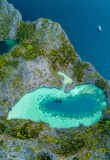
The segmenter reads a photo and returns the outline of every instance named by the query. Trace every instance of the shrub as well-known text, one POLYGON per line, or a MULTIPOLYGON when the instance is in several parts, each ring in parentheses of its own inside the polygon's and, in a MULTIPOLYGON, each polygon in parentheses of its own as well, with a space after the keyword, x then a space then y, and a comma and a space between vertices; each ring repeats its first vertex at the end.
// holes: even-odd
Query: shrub
POLYGON ((89 65, 90 64, 86 63, 80 61, 76 61, 73 68, 74 73, 73 77, 74 75, 76 77, 78 82, 81 82, 84 75, 84 69, 87 69, 89 65))
POLYGON ((17 41, 20 42, 21 42, 25 39, 30 39, 32 37, 35 30, 36 29, 36 25, 33 23, 28 22, 26 23, 22 21, 21 21, 18 26, 17 35, 17 41))

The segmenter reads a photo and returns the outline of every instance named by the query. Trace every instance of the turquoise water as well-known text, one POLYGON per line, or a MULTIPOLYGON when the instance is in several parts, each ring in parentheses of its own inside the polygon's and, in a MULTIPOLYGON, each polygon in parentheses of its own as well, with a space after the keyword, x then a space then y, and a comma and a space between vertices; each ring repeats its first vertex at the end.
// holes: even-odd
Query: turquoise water
POLYGON ((71 90, 67 93, 63 90, 59 90, 55 88, 49 89, 51 88, 40 88, 35 90, 35 91, 25 94, 11 109, 8 114, 8 119, 13 119, 11 118, 20 119, 18 118, 25 119, 29 119, 38 122, 42 121, 49 124, 50 126, 51 127, 62 128, 77 127, 82 124, 86 126, 89 126, 99 121, 102 116, 102 110, 107 107, 106 97, 105 96, 103 90, 92 84, 83 84, 85 85, 80 85, 76 86, 71 90))
POLYGON ((23 20, 35 21, 37 19, 42 17, 51 19, 52 20, 60 23, 63 28, 66 32, 74 47, 76 51, 81 57, 84 61, 87 61, 92 63, 100 74, 105 77, 105 78, 110 79, 110 0, 57 0, 7 0, 11 3, 21 12, 23 16, 23 20), (100 25, 102 29, 102 33, 98 31, 98 26, 100 25))
POLYGON ((68 117, 72 117, 81 115, 80 116, 80 117, 83 116, 88 115, 89 117, 89 114, 94 113, 97 109, 99 104, 96 100, 92 95, 80 95, 75 97, 64 99, 65 100, 50 99, 46 99, 43 101, 40 109, 43 111, 45 111, 52 115, 58 115, 68 117))
POLYGON ((16 41, 9 40, 5 40, 5 42, 0 42, 0 55, 1 55, 8 52, 11 48, 15 46, 17 43, 16 41))

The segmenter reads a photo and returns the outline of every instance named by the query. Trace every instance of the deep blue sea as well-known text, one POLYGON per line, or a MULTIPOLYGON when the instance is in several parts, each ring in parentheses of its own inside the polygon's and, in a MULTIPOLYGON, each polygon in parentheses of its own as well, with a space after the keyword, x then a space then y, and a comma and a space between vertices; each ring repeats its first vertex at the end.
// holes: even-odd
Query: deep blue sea
POLYGON ((76 52, 81 56, 82 60, 91 62, 95 67, 99 73, 103 76, 108 79, 110 79, 110 0, 9 0, 7 1, 11 3, 22 13, 23 19, 24 20, 34 21, 37 19, 41 17, 48 18, 61 24, 62 28, 64 29, 68 36, 74 47, 76 52), (98 26, 100 25, 102 29, 102 33, 98 31, 98 26))

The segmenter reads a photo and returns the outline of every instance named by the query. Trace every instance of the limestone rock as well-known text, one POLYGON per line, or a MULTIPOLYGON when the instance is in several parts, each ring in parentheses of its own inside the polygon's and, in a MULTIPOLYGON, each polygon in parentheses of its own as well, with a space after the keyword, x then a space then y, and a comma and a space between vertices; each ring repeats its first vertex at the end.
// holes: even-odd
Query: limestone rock
POLYGON ((68 39, 67 35, 66 34, 60 25, 61 24, 59 24, 48 19, 42 18, 38 19, 35 23, 36 23, 36 30, 34 35, 35 35, 34 37, 38 43, 42 43, 44 44, 44 48, 46 52, 48 52, 52 49, 56 49, 55 50, 60 48, 62 44, 63 39, 68 39))
POLYGON ((0 32, 0 41, 2 41, 7 38, 8 39, 16 39, 17 27, 17 26, 19 22, 20 21, 22 20, 22 16, 20 12, 19 11, 15 9, 13 5, 8 3, 7 0, 0 0, 0 29, 1 27, 0 32))

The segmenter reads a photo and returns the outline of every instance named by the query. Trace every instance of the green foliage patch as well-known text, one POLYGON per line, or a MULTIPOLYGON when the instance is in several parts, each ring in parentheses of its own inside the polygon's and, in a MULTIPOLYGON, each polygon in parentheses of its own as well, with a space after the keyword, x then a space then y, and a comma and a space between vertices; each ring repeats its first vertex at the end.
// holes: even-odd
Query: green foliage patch
POLYGON ((45 144, 49 144, 47 145, 52 146, 52 152, 56 153, 54 154, 59 154, 65 156, 65 157, 68 156, 73 155, 79 152, 79 153, 84 151, 85 149, 86 151, 83 158, 86 160, 87 156, 89 158, 91 154, 90 155, 89 151, 97 151, 102 153, 106 153, 107 156, 109 152, 109 148, 108 148, 106 143, 105 143, 110 135, 110 119, 108 119, 102 118, 99 122, 89 127, 80 126, 80 127, 76 129, 72 128, 68 129, 57 129, 56 131, 57 135, 56 137, 53 135, 42 135, 39 140, 40 144, 44 145, 45 144))
POLYGON ((74 65, 73 69, 74 73, 73 77, 74 75, 76 77, 78 82, 82 82, 83 79, 82 79, 84 75, 84 69, 85 69, 89 68, 89 64, 88 63, 84 63, 84 62, 78 60, 78 61, 75 62, 74 65))
POLYGON ((77 57, 77 56, 76 52, 75 52, 73 47, 68 40, 63 40, 62 46, 57 50, 51 50, 49 55, 48 57, 52 63, 52 66, 55 71, 57 69, 58 71, 59 66, 64 67, 65 67, 69 64, 71 63, 73 64, 75 60, 77 57))
POLYGON ((105 80, 104 80, 100 77, 99 76, 96 82, 96 86, 97 85, 101 88, 105 90, 103 91, 106 91, 108 87, 108 82, 105 80))
POLYGON ((42 122, 38 123, 32 122, 33 121, 19 120, 8 120, 4 117, 5 118, 1 117, 0 117, 3 121, 4 119, 3 123, 0 123, 0 134, 4 134, 3 133, 10 135, 10 136, 22 139, 36 138, 43 129, 48 128, 48 126, 42 122))
POLYGON ((0 38, 2 38, 2 40, 6 40, 5 39, 8 34, 9 33, 11 24, 12 24, 12 20, 14 19, 16 12, 15 11, 11 13, 10 12, 9 8, 7 6, 7 11, 5 11, 5 10, 1 4, 1 1, 0 4, 0 38))
POLYGON ((26 22, 26 23, 22 21, 21 21, 18 26, 17 33, 17 41, 19 42, 23 42, 23 40, 30 39, 32 39, 33 35, 35 31, 36 27, 35 23, 26 22))
POLYGON ((14 71, 15 67, 16 69, 17 67, 19 63, 20 62, 16 59, 11 58, 10 55, 9 55, 3 54, 5 55, 1 55, 0 58, 0 81, 2 81, 6 78, 10 76, 13 69, 14 71))

